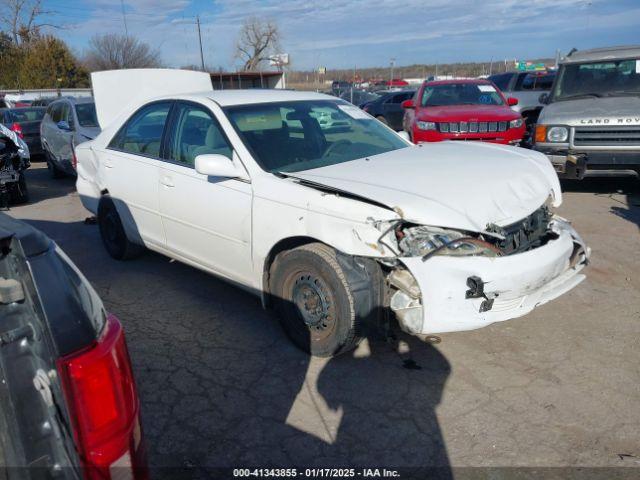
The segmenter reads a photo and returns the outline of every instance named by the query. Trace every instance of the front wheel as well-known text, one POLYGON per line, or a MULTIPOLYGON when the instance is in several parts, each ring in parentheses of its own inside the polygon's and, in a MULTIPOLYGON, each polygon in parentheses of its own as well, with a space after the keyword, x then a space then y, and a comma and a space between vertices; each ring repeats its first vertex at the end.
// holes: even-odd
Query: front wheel
POLYGON ((25 174, 24 172, 20 172, 18 182, 12 185, 11 198, 12 203, 17 204, 23 204, 29 202, 29 194, 27 186, 25 174))
POLYGON ((45 151, 45 157, 47 165, 48 170, 52 178, 59 179, 65 177, 64 172, 59 169, 56 164, 51 155, 48 151, 45 151))
MULTIPOLYGON (((378 305, 366 305, 363 310, 359 292, 354 291, 351 284, 354 271, 343 268, 343 263, 338 260, 338 253, 332 248, 322 243, 312 243, 278 254, 270 270, 270 290, 280 322, 285 332, 299 348, 315 356, 328 357, 343 353, 355 348, 361 339, 365 328, 364 322, 377 313, 378 305), (363 316, 362 311, 370 312, 363 316)), ((367 295, 367 301, 376 300, 376 295, 367 295)), ((362 276, 362 271, 354 274, 362 276)))
POLYGON ((145 248, 130 241, 127 236, 116 208, 111 198, 105 196, 101 198, 98 209, 97 221, 104 246, 111 257, 117 260, 125 260, 133 258, 140 255, 145 248))

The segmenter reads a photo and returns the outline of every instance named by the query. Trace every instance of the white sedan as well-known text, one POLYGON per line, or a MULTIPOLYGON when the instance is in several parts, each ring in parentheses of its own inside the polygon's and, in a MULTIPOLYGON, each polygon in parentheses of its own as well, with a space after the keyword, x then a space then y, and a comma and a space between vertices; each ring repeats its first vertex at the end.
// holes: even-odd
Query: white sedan
POLYGON ((93 87, 102 134, 77 147, 78 171, 77 189, 86 208, 96 214, 103 242, 110 255, 119 260, 133 257, 145 247, 227 279, 262 296, 264 304, 275 309, 287 334, 301 348, 317 356, 329 356, 353 349, 369 325, 379 321, 390 308, 404 331, 419 335, 474 329, 520 316, 570 290, 585 278, 580 272, 588 261, 589 250, 568 222, 552 213, 562 202, 559 180, 547 158, 534 151, 473 142, 448 142, 415 146, 356 107, 334 97, 306 92, 256 90, 213 91, 207 74, 174 70, 127 70, 93 74, 93 87))

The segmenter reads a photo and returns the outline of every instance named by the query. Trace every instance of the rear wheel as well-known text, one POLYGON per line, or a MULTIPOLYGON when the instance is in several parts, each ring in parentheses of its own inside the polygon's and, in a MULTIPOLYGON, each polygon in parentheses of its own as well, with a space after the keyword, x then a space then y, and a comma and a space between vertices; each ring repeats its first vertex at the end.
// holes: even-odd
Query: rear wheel
POLYGON ((127 236, 116 208, 111 198, 105 196, 101 198, 98 209, 97 221, 104 246, 111 257, 118 260, 127 260, 140 255, 145 248, 130 241, 127 236))
POLYGON ((352 350, 361 340, 367 320, 378 313, 378 297, 365 289, 367 305, 362 304, 359 291, 355 292, 352 286, 352 278, 355 274, 360 281, 363 272, 367 281, 368 274, 364 271, 355 272, 339 261, 337 252, 329 246, 319 243, 313 243, 279 254, 270 268, 270 290, 281 325, 292 341, 301 349, 315 356, 328 357, 352 350))

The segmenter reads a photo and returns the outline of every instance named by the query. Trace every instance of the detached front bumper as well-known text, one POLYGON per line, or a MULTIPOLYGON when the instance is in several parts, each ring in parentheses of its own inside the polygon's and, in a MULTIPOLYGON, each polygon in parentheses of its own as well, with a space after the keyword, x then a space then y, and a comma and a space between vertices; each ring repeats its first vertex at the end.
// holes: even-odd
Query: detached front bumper
POLYGON ((568 222, 555 218, 551 227, 559 236, 543 246, 523 253, 496 258, 472 257, 434 256, 423 262, 419 257, 404 258, 400 259, 412 274, 417 282, 421 292, 422 305, 396 315, 403 329, 409 333, 420 334, 441 333, 477 329, 493 323, 523 316, 538 306, 550 301, 567 292, 586 278, 580 272, 588 262, 589 249, 568 222), (483 289, 482 295, 470 288, 469 278, 480 279, 483 289))

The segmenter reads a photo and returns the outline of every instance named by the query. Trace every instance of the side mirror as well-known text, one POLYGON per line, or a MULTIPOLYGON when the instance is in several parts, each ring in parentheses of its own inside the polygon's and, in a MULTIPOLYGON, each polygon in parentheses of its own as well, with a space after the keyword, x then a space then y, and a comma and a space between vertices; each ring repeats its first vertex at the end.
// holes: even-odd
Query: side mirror
POLYGON ((539 103, 543 104, 544 105, 548 103, 549 98, 549 94, 547 93, 542 93, 539 97, 538 99, 539 103))
POLYGON ((518 105, 519 101, 517 98, 512 97, 508 97, 507 99, 507 103, 509 106, 513 106, 518 105))
POLYGON ((411 109, 415 108, 415 105, 413 100, 411 99, 407 99, 409 100, 406 100, 401 103, 401 107, 404 109, 411 109))
POLYGON ((202 154, 195 157, 195 170, 202 175, 217 177, 235 178, 244 177, 244 172, 239 169, 233 161, 224 155, 216 154, 202 154))
POLYGON ((57 127, 61 130, 67 131, 71 131, 71 128, 67 121, 63 120, 60 121, 56 123, 57 127))

